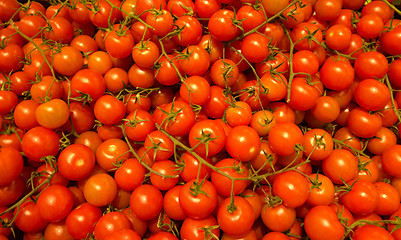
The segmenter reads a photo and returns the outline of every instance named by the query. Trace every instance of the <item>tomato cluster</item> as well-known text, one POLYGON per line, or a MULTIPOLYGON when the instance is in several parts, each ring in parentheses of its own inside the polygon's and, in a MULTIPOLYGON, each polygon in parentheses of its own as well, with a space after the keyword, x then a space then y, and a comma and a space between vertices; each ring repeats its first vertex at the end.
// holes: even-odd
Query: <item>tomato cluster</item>
POLYGON ((29 1, 22 5, 16 0, 0 0, 0 239, 150 239, 232 239, 293 240, 388 239, 401 240, 401 134, 399 130, 401 119, 401 33, 399 1, 321 0, 63 0, 47 2, 29 1))

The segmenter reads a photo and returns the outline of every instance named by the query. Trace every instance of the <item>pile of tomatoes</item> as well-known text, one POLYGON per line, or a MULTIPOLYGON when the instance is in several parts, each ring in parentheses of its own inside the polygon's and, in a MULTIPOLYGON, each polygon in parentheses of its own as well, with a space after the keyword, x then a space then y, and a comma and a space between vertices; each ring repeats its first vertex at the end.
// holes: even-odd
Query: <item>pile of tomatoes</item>
POLYGON ((399 1, 322 0, 54 0, 49 2, 29 1, 23 4, 15 0, 0 0, 0 239, 97 239, 102 240, 125 239, 195 239, 330 240, 351 239, 356 240, 401 239, 401 124, 401 33, 399 1))

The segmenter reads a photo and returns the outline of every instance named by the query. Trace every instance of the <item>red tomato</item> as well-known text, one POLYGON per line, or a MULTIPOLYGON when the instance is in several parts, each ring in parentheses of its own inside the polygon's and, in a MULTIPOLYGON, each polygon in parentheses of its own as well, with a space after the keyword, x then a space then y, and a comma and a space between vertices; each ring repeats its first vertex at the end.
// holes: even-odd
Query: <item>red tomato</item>
POLYGON ((193 110, 189 104, 183 101, 177 101, 172 102, 165 105, 162 105, 155 109, 153 116, 153 121, 162 129, 173 136, 184 136, 188 134, 195 123, 195 114, 193 110))
POLYGON ((366 180, 353 180, 355 181, 347 182, 348 186, 352 186, 352 189, 341 196, 340 198, 345 207, 355 214, 365 215, 368 214, 373 213, 376 209, 378 205, 379 200, 379 196, 375 186, 370 182, 366 180))
POLYGON ((105 173, 99 173, 90 177, 86 182, 83 190, 84 196, 87 202, 95 206, 104 206, 110 203, 114 200, 117 195, 117 185, 114 179, 109 175, 105 173))
POLYGON ((67 216, 65 222, 68 231, 73 238, 80 239, 85 238, 88 234, 93 232, 95 223, 99 220, 102 215, 101 210, 97 207, 85 202, 80 205, 71 211, 67 216))
POLYGON ((382 165, 385 172, 394 177, 401 177, 401 174, 397 170, 401 163, 400 153, 401 147, 401 145, 397 144, 391 146, 385 150, 384 151, 382 155, 382 165))
POLYGON ((368 111, 358 107, 353 109, 352 109, 349 115, 347 120, 348 126, 352 133, 359 137, 366 138, 370 138, 376 135, 379 130, 381 129, 382 125, 382 120, 377 112, 372 114, 368 112, 368 111))
POLYGON ((236 17, 233 11, 225 9, 216 12, 211 16, 208 22, 208 28, 210 32, 211 35, 215 38, 220 41, 228 41, 232 40, 238 36, 239 36, 240 32, 240 28, 236 25, 233 23, 236 21, 236 17))
POLYGON ((232 194, 236 195, 244 191, 247 186, 249 185, 250 181, 245 178, 249 178, 249 171, 247 166, 243 164, 239 161, 231 158, 227 158, 221 160, 215 164, 215 167, 219 169, 219 171, 213 171, 211 175, 211 181, 215 187, 218 194, 224 197, 228 197, 232 194), (234 181, 227 177, 227 175, 233 178, 237 178, 239 179, 234 181))
POLYGON ((26 133, 22 139, 22 144, 21 142, 22 149, 25 155, 30 159, 34 161, 39 162, 42 157, 50 156, 54 156, 58 153, 59 149, 59 142, 60 138, 56 133, 51 130, 41 126, 35 127, 31 129, 26 133))
POLYGON ((154 161, 165 160, 169 159, 174 153, 174 144, 173 142, 166 134, 159 130, 155 130, 149 134, 148 135, 145 140, 144 146, 146 149, 148 154, 154 161))
POLYGON ((312 181, 309 182, 310 192, 307 201, 307 203, 311 205, 312 206, 324 205, 328 205, 333 202, 335 194, 335 190, 334 185, 330 179, 324 175, 315 173, 309 175, 308 176, 312 181))
POLYGON ((43 219, 39 213, 39 209, 37 205, 33 200, 29 199, 29 200, 24 201, 20 206, 19 210, 15 209, 14 214, 16 217, 15 221, 15 225, 22 231, 26 233, 32 233, 42 231, 47 226, 48 222, 43 219))
POLYGON ((356 157, 350 152, 346 150, 342 149, 334 149, 328 157, 323 160, 322 165, 324 175, 328 177, 333 183, 338 184, 342 184, 342 181, 348 182, 356 177, 358 170, 358 161, 356 157))
POLYGON ((190 45, 181 52, 178 56, 179 59, 178 62, 180 69, 186 74, 192 76, 200 76, 206 73, 210 66, 210 61, 209 56, 206 50, 200 46, 196 45, 190 45), (194 66, 198 66, 195 69, 194 66))
POLYGON ((311 130, 310 130, 304 134, 304 144, 303 142, 304 150, 304 155, 308 157, 309 159, 313 160, 317 160, 319 161, 324 159, 330 155, 333 150, 333 141, 332 137, 327 131, 320 129, 313 129, 311 130))
POLYGON ((131 223, 129 220, 123 213, 119 212, 109 212, 100 217, 100 218, 95 225, 94 230, 94 234, 96 239, 103 240, 109 238, 107 237, 117 231, 124 229, 131 229, 131 223))
POLYGON ((293 123, 286 122, 284 123, 278 123, 273 127, 271 129, 268 136, 268 141, 270 146, 274 152, 280 155, 284 156, 288 156, 298 151, 297 148, 298 145, 302 145, 304 140, 303 134, 299 127, 293 123))
POLYGON ((342 24, 337 24, 332 26, 327 29, 325 38, 327 46, 334 50, 343 50, 349 47, 352 38, 352 34, 351 29, 346 26, 342 24))
POLYGON ((151 185, 145 184, 136 188, 132 193, 130 201, 130 208, 137 217, 142 220, 150 220, 158 216, 163 206, 163 197, 162 193, 158 189, 151 185))
POLYGON ((293 171, 287 171, 280 174, 274 179, 273 186, 273 191, 275 195, 281 197, 285 206, 292 208, 296 208, 304 204, 308 199, 310 190, 309 185, 307 180, 304 176, 297 172, 293 171))
POLYGON ((194 150, 196 153, 202 156, 213 156, 219 153, 224 147, 226 140, 226 136, 223 128, 216 122, 212 120, 202 120, 202 121, 195 123, 191 129, 189 133, 189 143, 191 147, 196 147, 194 150))
POLYGON ((88 147, 84 145, 80 144, 72 144, 64 149, 60 154, 57 161, 58 168, 61 173, 65 177, 70 180, 77 181, 82 180, 88 177, 92 171, 96 163, 95 156, 94 152, 88 147))
POLYGON ((338 240, 343 239, 345 231, 344 226, 340 222, 335 211, 334 211, 328 206, 316 206, 309 210, 305 217, 304 222, 304 227, 307 235, 312 239, 317 239, 338 240))
POLYGON ((254 222, 254 215, 251 204, 243 198, 238 196, 234 196, 233 199, 227 198, 223 201, 219 207, 217 214, 217 220, 220 227, 222 231, 228 234, 238 236, 246 233, 251 230, 252 226, 254 222))
POLYGON ((0 149, 0 165, 2 166, 0 176, 0 186, 5 186, 11 184, 21 173, 23 169, 23 161, 22 156, 18 150, 12 147, 8 147, 2 146, 0 149))
POLYGON ((296 212, 294 208, 290 208, 286 206, 283 204, 281 204, 274 206, 267 204, 265 204, 262 209, 261 216, 263 222, 266 227, 271 230, 280 232, 281 231, 285 231, 291 228, 296 221, 296 212))
POLYGON ((165 193, 163 200, 163 209, 167 216, 171 219, 178 220, 182 220, 186 219, 186 215, 183 210, 180 204, 180 194, 181 190, 183 187, 183 185, 176 185, 165 193))
POLYGON ((386 57, 382 54, 383 53, 370 51, 371 52, 366 52, 359 55, 355 61, 354 66, 355 72, 358 77, 362 80, 364 79, 371 78, 375 79, 376 78, 380 79, 384 77, 384 76, 388 71, 388 63, 386 57))
POLYGON ((199 21, 195 18, 191 16, 183 15, 176 20, 175 23, 173 30, 177 30, 178 29, 180 31, 178 35, 174 35, 173 38, 176 43, 182 46, 185 46, 194 45, 198 43, 202 35, 202 27, 199 21))
POLYGON ((394 238, 390 233, 390 232, 383 228, 375 225, 374 225, 367 224, 355 230, 352 235, 352 239, 357 240, 371 240, 378 239, 389 240, 393 240, 394 238))
POLYGON ((160 190, 166 190, 170 189, 176 185, 179 179, 178 172, 179 174, 179 170, 173 161, 167 160, 159 160, 154 163, 152 167, 152 171, 150 175, 150 180, 153 186, 160 190), (163 177, 165 176, 170 176, 168 177, 163 177))
POLYGON ((231 132, 228 134, 227 139, 225 145, 227 151, 231 157, 238 160, 243 162, 250 161, 258 155, 260 151, 260 138, 257 132, 252 128, 248 126, 243 125, 239 125, 232 128, 231 132))
POLYGON ((218 204, 217 192, 214 185, 210 181, 206 180, 198 181, 194 179, 185 184, 181 190, 179 196, 179 202, 182 209, 186 216, 193 219, 202 219, 207 217, 214 211, 218 204))
POLYGON ((64 101, 60 99, 53 99, 49 101, 41 104, 36 108, 35 115, 36 119, 40 125, 49 129, 55 129, 60 127, 64 125, 68 120, 70 111, 67 103, 64 101))
POLYGON ((331 90, 340 91, 344 90, 350 87, 354 80, 354 70, 351 65, 349 61, 337 60, 339 61, 326 60, 322 66, 320 70, 320 79, 325 87, 331 90))
POLYGON ((204 240, 202 239, 204 239, 211 234, 214 234, 214 236, 219 237, 220 235, 220 230, 221 229, 214 227, 218 225, 217 220, 212 216, 208 216, 208 217, 201 219, 197 219, 187 218, 184 220, 180 230, 180 235, 182 239, 204 240), (205 230, 203 229, 208 229, 210 230, 205 230))
POLYGON ((55 184, 48 187, 41 192, 37 200, 36 204, 38 208, 40 216, 46 221, 52 222, 56 222, 61 220, 65 218, 70 212, 73 206, 73 196, 69 189, 62 185, 55 184))
POLYGON ((104 79, 102 75, 94 70, 88 69, 82 69, 75 74, 71 80, 71 98, 79 98, 86 100, 88 102, 95 101, 99 98, 104 94, 106 88, 106 84, 104 79))

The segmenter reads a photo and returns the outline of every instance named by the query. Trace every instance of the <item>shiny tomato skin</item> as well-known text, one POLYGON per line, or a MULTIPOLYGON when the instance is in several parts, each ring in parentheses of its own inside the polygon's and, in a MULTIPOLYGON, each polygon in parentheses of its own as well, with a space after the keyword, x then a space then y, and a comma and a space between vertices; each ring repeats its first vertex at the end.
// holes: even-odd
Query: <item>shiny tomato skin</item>
POLYGON ((59 137, 56 133, 51 130, 41 126, 39 126, 31 129, 26 133, 22 139, 22 149, 25 155, 31 160, 39 162, 41 158, 49 155, 54 156, 58 153, 59 149, 59 137))
POLYGON ((183 188, 181 189, 179 197, 180 205, 185 214, 189 217, 195 219, 202 219, 208 216, 214 211, 218 204, 217 192, 214 186, 211 182, 207 180, 199 182, 194 179, 185 184, 183 188), (191 188, 200 188, 201 192, 194 192, 191 188))
POLYGON ((102 213, 100 209, 86 202, 81 204, 70 212, 67 216, 65 221, 68 232, 75 238, 80 239, 85 238, 88 234, 93 232, 95 223, 99 220, 102 215, 102 213))
POLYGON ((95 166, 96 161, 94 152, 88 147, 84 145, 80 144, 72 144, 64 149, 60 154, 57 162, 59 170, 62 174, 62 175, 71 180, 76 181, 82 180, 89 176, 95 166))
POLYGON ((352 213, 362 215, 366 215, 374 212, 378 206, 379 198, 376 188, 372 183, 366 180, 357 180, 349 182, 348 181, 348 185, 352 186, 352 190, 343 194, 340 198, 345 207, 347 207, 352 213))
POLYGON ((278 123, 273 127, 271 129, 268 136, 268 141, 273 151, 279 155, 288 156, 296 152, 296 145, 303 144, 304 139, 303 138, 303 134, 299 127, 293 123, 286 122, 284 123, 278 123))
POLYGON ((42 191, 37 200, 37 206, 41 217, 46 221, 52 222, 56 222, 62 220, 68 215, 71 210, 73 206, 73 196, 70 190, 66 187, 62 185, 55 184, 50 186, 42 191))
POLYGON ((284 203, 287 207, 294 208, 299 207, 304 204, 307 200, 309 196, 310 191, 307 179, 299 173, 294 171, 287 171, 278 175, 274 180, 272 189, 275 195, 281 197, 284 203))
POLYGON ((22 156, 18 150, 12 147, 1 147, 0 150, 0 165, 2 166, 0 172, 0 186, 4 186, 8 185, 22 173, 23 167, 23 161, 22 156))
POLYGON ((254 215, 251 204, 243 198, 238 196, 234 196, 233 201, 236 207, 234 209, 230 209, 231 199, 227 198, 222 202, 218 210, 217 215, 217 220, 219 224, 221 229, 226 233, 232 235, 241 235, 246 233, 251 230, 252 226, 254 222, 254 215))
POLYGON ((339 220, 335 211, 328 206, 322 206, 316 206, 309 210, 305 217, 304 222, 304 227, 307 234, 311 239, 316 240, 324 239, 329 240, 339 240, 343 239, 345 231, 344 227, 341 224, 339 220))
POLYGON ((130 201, 130 208, 139 219, 144 220, 150 220, 158 216, 158 215, 162 209, 163 203, 163 197, 162 193, 158 189, 153 186, 148 184, 144 184, 136 188, 132 193, 130 201))
POLYGON ((248 126, 242 125, 244 126, 240 126, 233 127, 233 128, 229 134, 228 134, 225 146, 227 151, 233 159, 237 159, 243 162, 250 161, 258 155, 260 151, 260 139, 258 133, 252 128, 248 126))
POLYGON ((115 211, 117 212, 111 212, 107 213, 102 216, 101 217, 95 225, 94 230, 94 232, 95 238, 100 240, 107 239, 108 236, 119 230, 124 229, 131 229, 131 222, 123 213, 115 211))

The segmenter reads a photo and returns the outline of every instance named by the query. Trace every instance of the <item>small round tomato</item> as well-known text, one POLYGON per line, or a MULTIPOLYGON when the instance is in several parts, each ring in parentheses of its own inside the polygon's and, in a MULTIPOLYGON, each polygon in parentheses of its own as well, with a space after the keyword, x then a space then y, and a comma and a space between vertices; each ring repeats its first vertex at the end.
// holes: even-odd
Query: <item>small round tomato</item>
POLYGON ((97 120, 98 120, 102 123, 107 125, 111 125, 119 123, 125 115, 126 111, 126 107, 124 103, 115 97, 111 95, 104 95, 99 98, 96 102, 94 106, 94 114, 97 120))
POLYGON ((130 200, 130 208, 137 217, 142 220, 150 220, 158 216, 163 206, 163 196, 161 192, 157 188, 153 186, 148 184, 144 184, 136 188, 132 193, 130 200))
POLYGON ((401 164, 401 145, 397 144, 391 146, 385 150, 384 151, 382 155, 382 165, 385 172, 394 177, 401 177, 401 175, 399 171, 397 171, 398 168, 401 164))
POLYGON ((254 158, 259 154, 260 150, 260 138, 257 132, 252 128, 248 126, 243 125, 239 125, 234 127, 228 135, 225 145, 227 151, 230 155, 233 158, 243 162, 249 161, 254 158))
POLYGON ((252 33, 243 38, 241 44, 241 52, 246 59, 251 63, 255 63, 263 61, 268 57, 270 52, 268 47, 269 43, 269 39, 265 36, 258 33, 252 33))
POLYGON ((275 231, 280 232, 285 231, 291 228, 296 221, 296 212, 294 208, 290 208, 284 205, 285 204, 281 204, 274 206, 272 206, 268 204, 265 204, 262 209, 261 216, 263 222, 266 227, 272 231, 275 231))
POLYGON ((179 179, 178 172, 179 174, 179 170, 173 161, 167 160, 159 160, 154 163, 152 167, 152 171, 150 175, 150 180, 152 184, 152 185, 160 190, 166 190, 170 189, 176 185, 179 179), (164 177, 164 176, 168 176, 169 177, 164 177))
POLYGON ((331 152, 331 154, 323 160, 322 165, 324 175, 328 177, 333 183, 342 185, 343 181, 347 182, 353 179, 357 176, 358 168, 358 161, 356 157, 349 151, 342 149, 336 149, 331 152))
POLYGON ((370 240, 379 239, 386 240, 390 240, 394 239, 390 232, 383 228, 379 226, 367 224, 363 226, 362 226, 354 231, 352 235, 352 239, 357 240, 370 240))
POLYGON ((357 24, 357 32, 360 36, 366 40, 377 38, 382 32, 383 30, 384 24, 383 20, 380 15, 379 15, 375 13, 369 13, 371 14, 362 15, 357 24))
POLYGON ((280 155, 285 156, 289 156, 297 151, 297 145, 302 145, 304 140, 303 134, 299 127, 296 124, 288 122, 284 122, 282 123, 278 123, 273 127, 271 129, 268 136, 268 140, 269 144, 274 152, 280 155))
POLYGON ((247 186, 248 186, 251 181, 247 180, 249 173, 248 167, 237 160, 230 158, 225 158, 216 163, 215 167, 219 169, 219 171, 213 171, 211 175, 211 181, 215 187, 219 195, 226 197, 230 196, 232 194, 236 195, 244 191, 247 186), (224 175, 232 176, 230 177, 242 179, 234 181, 224 175))
POLYGON ((214 211, 218 204, 217 192, 215 187, 210 181, 206 180, 198 181, 194 179, 185 184, 181 190, 179 196, 179 202, 182 209, 186 216, 195 219, 202 219, 207 217, 214 211))
POLYGON ((61 220, 65 218, 70 212, 73 206, 73 196, 69 189, 62 185, 55 184, 48 187, 42 191, 38 198, 36 203, 39 211, 40 216, 46 221, 52 222, 56 222, 61 220))
POLYGON ((202 27, 199 21, 195 18, 191 16, 184 15, 180 17, 175 21, 175 22, 173 30, 175 30, 179 29, 180 33, 178 35, 174 35, 173 38, 176 43, 182 46, 185 46, 194 45, 198 43, 202 35, 202 27))
POLYGON ((335 211, 328 206, 322 206, 316 206, 309 210, 305 217, 304 222, 304 227, 307 235, 312 239, 320 239, 324 235, 324 239, 331 240, 339 240, 343 239, 345 231, 344 226, 340 222, 335 211))
POLYGON ((181 190, 183 187, 183 185, 176 185, 165 193, 163 200, 163 209, 165 213, 170 219, 177 220, 182 220, 186 219, 186 215, 183 210, 180 204, 180 194, 181 190))
POLYGON ((383 109, 390 100, 390 92, 387 86, 383 83, 377 80, 368 78, 370 79, 365 79, 360 82, 359 83, 354 91, 354 97, 358 105, 365 109, 369 111, 377 111, 383 109))
POLYGON ((331 61, 333 60, 327 61, 327 59, 320 69, 320 79, 324 86, 330 90, 341 91, 346 89, 350 87, 354 80, 354 74, 355 76, 354 70, 352 66, 349 61, 342 61, 344 60, 331 61))
POLYGON ((212 216, 208 216, 208 217, 201 219, 197 219, 187 218, 184 220, 180 230, 180 235, 182 239, 186 239, 201 240, 205 239, 209 234, 213 234, 214 236, 219 237, 220 235, 220 230, 221 229, 213 227, 218 225, 217 220, 212 216), (207 230, 205 229, 210 229, 211 233, 207 230))
POLYGON ((352 32, 351 31, 348 27, 342 24, 337 24, 332 26, 327 29, 325 38, 327 46, 332 49, 335 50, 341 50, 346 49, 350 45, 352 32))
POLYGON ((215 38, 220 41, 228 41, 232 40, 238 36, 239 36, 240 32, 240 28, 234 23, 236 20, 236 16, 233 11, 227 9, 223 9, 213 13, 208 22, 208 28, 210 32, 211 35, 215 38))
POLYGON ((26 233, 30 233, 42 231, 47 226, 48 222, 43 219, 39 213, 39 210, 37 204, 32 200, 31 199, 24 201, 20 206, 17 212, 17 209, 14 210, 14 215, 16 216, 15 221, 15 225, 22 231, 26 233))
POLYGON ((378 205, 379 200, 379 196, 375 186, 370 182, 366 180, 355 180, 348 182, 348 186, 352 186, 352 189, 344 194, 340 196, 341 201, 347 209, 349 209, 352 213, 362 215, 366 215, 374 212, 378 205))
POLYGON ((102 96, 103 96, 106 88, 106 84, 104 79, 102 75, 94 70, 88 69, 79 70, 72 78, 70 84, 71 90, 71 98, 81 98, 85 99, 86 94, 89 101, 95 101, 102 96))
POLYGON ((105 173, 99 173, 90 177, 85 183, 83 191, 86 201, 91 204, 95 206, 104 206, 112 202, 117 195, 117 185, 114 179, 109 175, 105 173))
POLYGON ((147 41, 145 42, 140 42, 135 45, 132 49, 132 57, 135 63, 139 66, 145 68, 149 68, 153 66, 156 61, 159 57, 159 49, 155 43, 151 41, 147 41))
POLYGON ((333 201, 335 194, 335 190, 334 185, 330 179, 324 175, 322 174, 320 174, 314 173, 307 176, 311 179, 309 183, 310 191, 307 201, 307 203, 311 205, 312 206, 324 205, 328 205, 333 202, 333 201))
POLYGON ((333 150, 333 140, 331 135, 326 131, 322 129, 314 129, 310 130, 304 134, 304 155, 308 157, 309 159, 314 160, 322 160, 329 156, 333 150))
POLYGON ((356 108, 352 109, 349 115, 347 120, 348 126, 352 133, 359 137, 366 138, 370 138, 376 135, 379 130, 381 129, 382 125, 382 120, 377 112, 372 114, 366 110, 359 107, 356 108))
POLYGON ((292 208, 296 208, 304 204, 307 200, 310 192, 309 185, 307 180, 304 176, 297 172, 293 171, 287 171, 282 173, 275 177, 273 184, 273 191, 275 195, 281 197, 285 206, 292 208))
POLYGON ((210 61, 208 52, 203 48, 201 46, 195 45, 190 45, 181 52, 178 56, 178 63, 181 70, 186 74, 190 76, 201 76, 206 73, 210 66, 210 61), (198 66, 195 69, 194 66, 198 66))
POLYGON ((128 144, 124 141, 120 139, 114 138, 110 138, 101 143, 98 147, 95 154, 96 154, 96 159, 97 163, 99 166, 107 171, 109 171, 113 169, 115 172, 115 166, 112 164, 115 164, 119 162, 129 158, 131 155, 128 144))
POLYGON ((374 78, 380 79, 384 77, 384 76, 388 71, 388 62, 386 58, 383 54, 379 52, 369 51, 370 52, 361 53, 363 54, 359 55, 355 61, 354 66, 355 72, 358 77, 362 80, 364 79, 371 78, 376 79, 374 78))
POLYGON ((29 159, 35 161, 39 162, 42 157, 49 156, 54 156, 58 153, 59 149, 59 142, 60 138, 55 132, 42 126, 38 126, 31 129, 26 133, 22 139, 22 143, 21 144, 23 152, 29 159))
POLYGON ((69 119, 70 111, 68 106, 66 102, 60 99, 53 99, 45 103, 40 104, 37 108, 35 112, 35 116, 39 124, 44 127, 51 129, 55 129, 60 127, 64 125, 68 120, 69 119))
POLYGON ((188 134, 192 127, 195 123, 195 114, 193 110, 189 104, 183 101, 178 100, 167 104, 164 104, 155 109, 153 115, 153 119, 156 124, 162 129, 173 136, 184 136, 188 134))
POLYGON ((146 149, 148 154, 154 161, 165 160, 169 159, 173 154, 174 152, 174 144, 170 138, 163 132, 159 130, 152 131, 154 132, 149 133, 145 140, 144 146, 146 149))
POLYGON ((189 133, 189 143, 191 147, 195 147, 194 151, 202 156, 213 156, 219 153, 224 147, 226 140, 226 136, 223 128, 216 122, 212 120, 203 120, 194 124, 189 133))
POLYGON ((290 91, 289 100, 288 104, 292 109, 300 111, 305 111, 310 109, 316 105, 319 97, 320 96, 319 91, 315 86, 308 82, 306 78, 297 77, 292 80, 290 91))
POLYGON ((12 181, 18 177, 21 173, 23 169, 23 161, 21 153, 16 149, 12 147, 7 147, 4 146, 0 147, 0 165, 2 166, 1 170, 0 179, 0 186, 5 186, 11 184, 12 181))
POLYGON ((210 70, 210 75, 211 79, 216 85, 221 87, 222 88, 231 87, 237 82, 239 75, 239 69, 237 65, 232 60, 228 59, 220 59, 216 61, 215 61, 211 67, 210 70))
POLYGON ((93 232, 95 223, 99 220, 102 215, 102 213, 100 209, 88 203, 82 203, 77 207, 70 212, 66 218, 65 223, 68 231, 74 238, 79 239, 85 238, 88 234, 93 232))
POLYGON ((92 171, 96 163, 95 156, 94 152, 87 146, 80 144, 72 144, 64 149, 60 154, 57 161, 58 168, 63 176, 70 180, 77 181, 82 180, 88 177, 92 171))
POLYGON ((246 233, 251 230, 252 226, 254 222, 254 215, 251 204, 242 197, 238 196, 234 196, 233 199, 227 197, 220 205, 217 214, 217 220, 220 227, 222 231, 228 234, 238 236, 246 233))
POLYGON ((62 48, 61 48, 60 52, 57 53, 53 55, 53 65, 55 70, 59 73, 68 76, 72 76, 82 68, 84 63, 83 58, 80 52, 75 48, 70 46, 66 46, 62 48))
POLYGON ((94 227, 94 235, 96 239, 107 239, 109 235, 113 234, 113 233, 123 229, 131 229, 132 225, 130 221, 123 213, 116 211, 114 212, 109 212, 100 217, 94 227))

